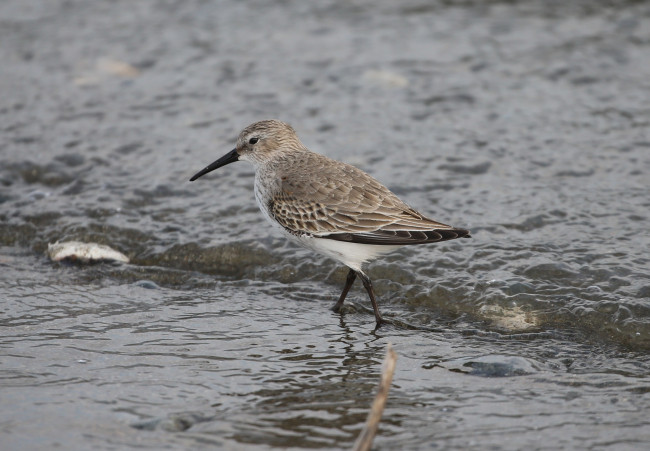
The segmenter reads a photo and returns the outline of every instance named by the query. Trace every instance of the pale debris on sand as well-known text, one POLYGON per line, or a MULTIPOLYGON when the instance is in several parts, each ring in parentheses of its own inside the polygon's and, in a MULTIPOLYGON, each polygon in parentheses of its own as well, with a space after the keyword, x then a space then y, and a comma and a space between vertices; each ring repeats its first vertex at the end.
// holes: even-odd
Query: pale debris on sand
POLYGON ((88 243, 73 241, 59 243, 58 241, 53 244, 48 244, 48 254, 52 261, 60 261, 65 260, 76 261, 84 263, 100 261, 118 261, 128 263, 130 259, 125 255, 105 245, 94 243, 88 243))
POLYGON ((409 82, 407 78, 397 73, 388 71, 374 70, 369 70, 363 73, 363 79, 374 83, 380 85, 388 87, 398 88, 402 88, 408 86, 409 82))

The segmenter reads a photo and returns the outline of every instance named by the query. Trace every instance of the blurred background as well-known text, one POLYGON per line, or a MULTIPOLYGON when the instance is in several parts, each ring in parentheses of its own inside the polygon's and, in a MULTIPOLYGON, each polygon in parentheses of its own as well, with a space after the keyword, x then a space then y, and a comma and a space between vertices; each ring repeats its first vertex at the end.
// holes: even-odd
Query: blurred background
POLYGON ((650 3, 630 0, 520 1, 172 1, 3 0, 0 4, 0 333, 3 449, 188 449, 349 448, 361 428, 378 380, 387 343, 393 343, 399 361, 375 449, 595 449, 644 449, 649 442, 650 374, 650 235, 650 3), (472 231, 473 239, 401 250, 369 267, 382 312, 393 324, 375 331, 372 311, 360 283, 353 287, 342 315, 330 312, 348 272, 334 262, 292 245, 268 226, 253 199, 253 167, 238 162, 189 184, 188 177, 233 148, 238 132, 254 121, 273 118, 291 123, 309 149, 364 169, 425 215, 472 231), (103 243, 129 256, 131 263, 86 265, 52 262, 46 254, 48 243, 71 241, 103 243))

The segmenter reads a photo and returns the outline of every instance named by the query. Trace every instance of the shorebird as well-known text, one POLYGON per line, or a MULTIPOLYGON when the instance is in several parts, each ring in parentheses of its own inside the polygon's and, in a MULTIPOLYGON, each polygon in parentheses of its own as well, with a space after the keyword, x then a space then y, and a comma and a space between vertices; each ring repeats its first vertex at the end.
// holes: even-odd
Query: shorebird
POLYGON ((256 200, 264 216, 287 236, 300 244, 346 265, 349 269, 343 290, 332 311, 339 312, 349 291, 358 275, 372 303, 377 328, 384 322, 379 310, 370 278, 362 270, 363 265, 402 246, 437 242, 470 236, 468 230, 453 227, 428 218, 407 205, 381 183, 360 169, 313 152, 303 145, 291 125, 275 120, 266 120, 250 124, 239 134, 235 148, 191 177, 190 182, 221 167, 240 160, 252 163, 255 169, 254 191, 256 200))

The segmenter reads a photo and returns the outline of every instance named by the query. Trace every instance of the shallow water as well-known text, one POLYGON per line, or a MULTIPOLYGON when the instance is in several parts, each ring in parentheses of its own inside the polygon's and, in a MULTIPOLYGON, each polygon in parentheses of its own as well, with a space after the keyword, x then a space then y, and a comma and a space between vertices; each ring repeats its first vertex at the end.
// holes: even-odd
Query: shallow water
POLYGON ((376 449, 646 449, 650 440, 650 265, 647 227, 650 195, 650 6, 643 2, 328 2, 104 2, 11 0, 0 3, 0 253, 2 306, 0 344, 1 426, 3 449, 185 449, 350 448, 362 426, 378 381, 386 344, 392 343, 399 358, 376 449), (354 286, 342 316, 331 312, 347 270, 287 242, 268 227, 254 202, 252 168, 239 162, 189 184, 189 176, 232 148, 238 130, 256 120, 273 117, 290 122, 311 149, 365 169, 426 215, 472 231, 473 239, 401 250, 369 267, 383 315, 392 323, 373 332, 374 316, 360 284, 354 286), (48 242, 85 240, 109 245, 131 257, 130 265, 52 263, 45 254, 48 242))

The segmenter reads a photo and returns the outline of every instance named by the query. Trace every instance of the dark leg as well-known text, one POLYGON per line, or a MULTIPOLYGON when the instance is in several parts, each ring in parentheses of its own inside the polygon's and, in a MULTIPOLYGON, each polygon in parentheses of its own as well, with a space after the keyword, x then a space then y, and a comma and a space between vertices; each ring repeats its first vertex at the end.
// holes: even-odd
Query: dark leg
POLYGON ((370 298, 374 312, 376 320, 376 324, 378 328, 384 321, 379 311, 377 303, 374 295, 374 291, 370 279, 363 273, 359 272, 359 276, 361 277, 363 284, 370 298))
POLYGON ((357 276, 356 272, 354 270, 350 269, 347 277, 345 285, 338 301, 331 309, 335 312, 339 312, 349 291, 357 276))

